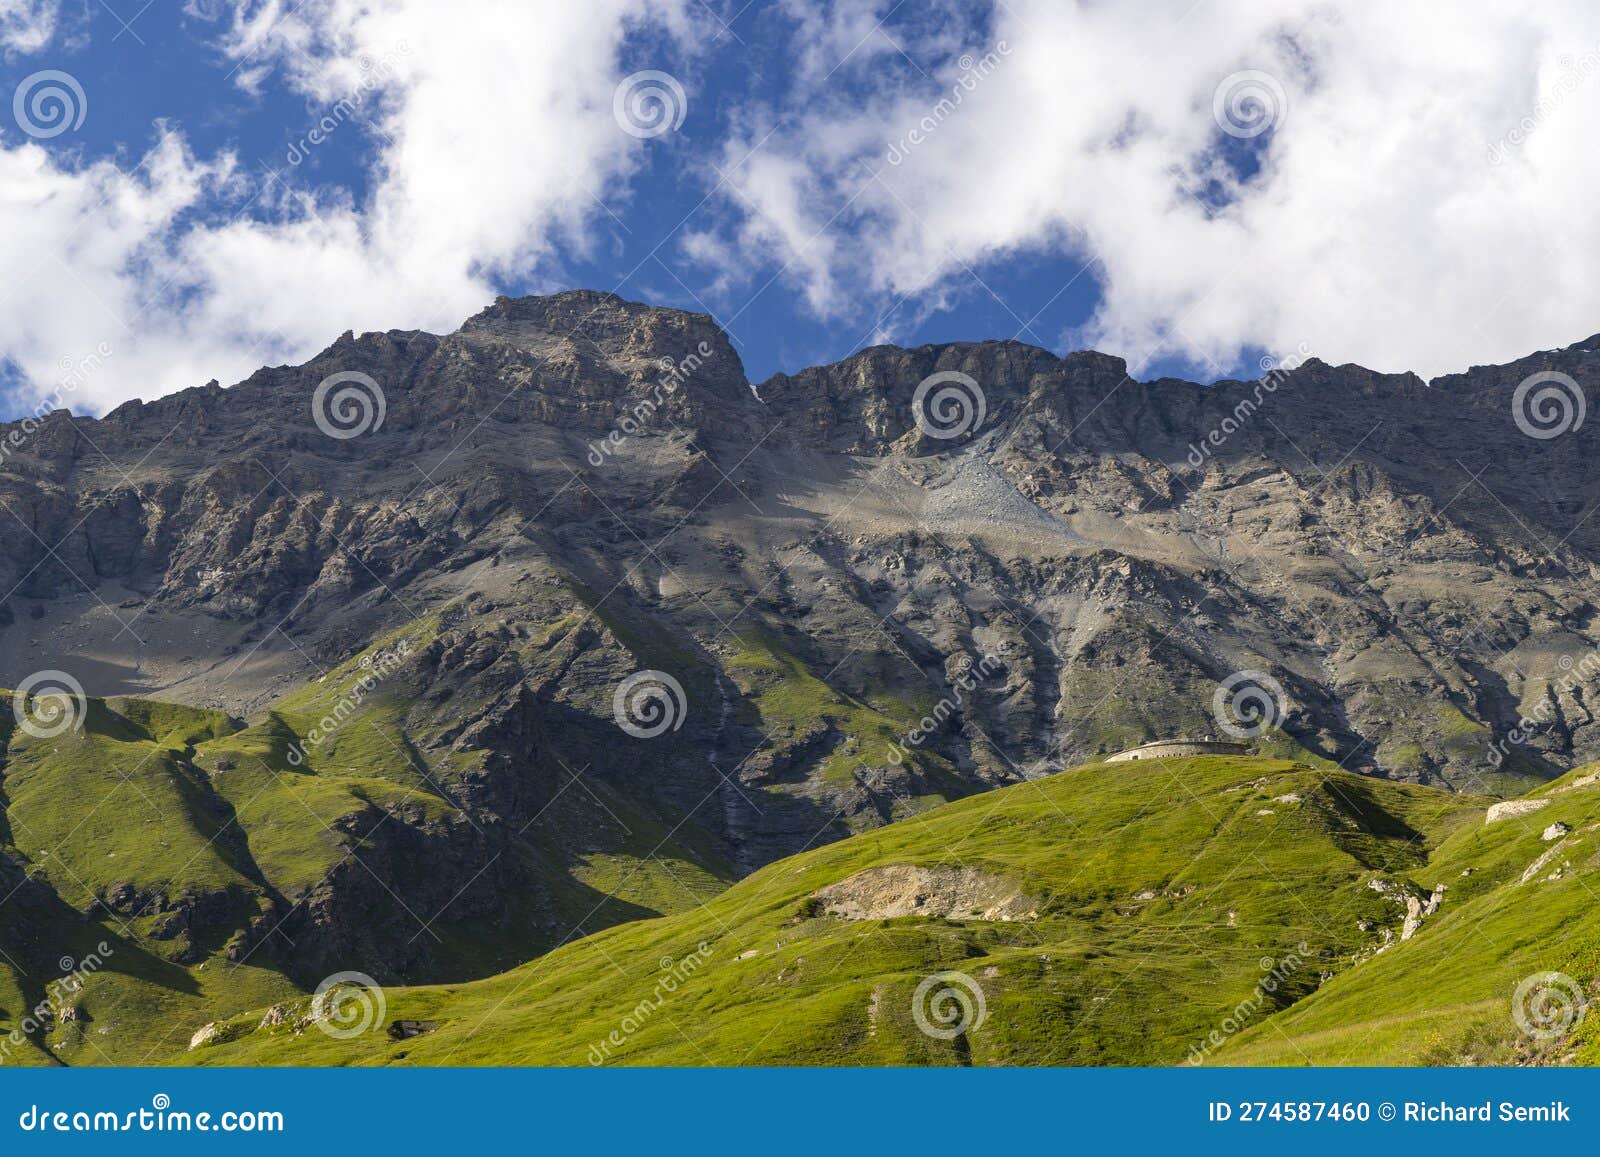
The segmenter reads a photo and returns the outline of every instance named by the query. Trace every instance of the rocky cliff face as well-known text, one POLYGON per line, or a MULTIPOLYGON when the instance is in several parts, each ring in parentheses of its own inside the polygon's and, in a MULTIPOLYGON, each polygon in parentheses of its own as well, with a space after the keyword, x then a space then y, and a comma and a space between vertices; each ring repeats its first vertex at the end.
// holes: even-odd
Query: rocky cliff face
MULTIPOLYGON (((416 655, 384 681, 396 744, 454 819, 372 802, 363 808, 400 819, 385 858, 430 857, 440 866, 426 888, 468 897, 448 918, 499 911, 529 870, 481 866, 570 789, 632 801, 734 873, 937 802, 1164 736, 1218 733, 1217 695, 1264 676, 1270 728, 1258 741, 1401 780, 1486 789, 1600 758, 1593 694, 1600 486, 1588 424, 1552 438, 1530 437, 1514 420, 1514 394, 1529 374, 1554 370, 1593 390, 1600 340, 1431 382, 1313 361, 1246 383, 1133 382, 1118 358, 996 342, 880 349, 750 387, 730 342, 709 318, 581 292, 496 303, 452 334, 347 334, 304 366, 267 368, 229 390, 210 385, 91 419, 62 413, 0 430, 15 448, 0 463, 0 687, 58 668, 94 695, 147 697, 220 710, 260 728, 290 698, 397 633, 419 639, 416 655), (619 687, 652 671, 668 722, 620 725, 619 687)), ((356 872, 280 900, 326 913, 385 900, 356 872)))

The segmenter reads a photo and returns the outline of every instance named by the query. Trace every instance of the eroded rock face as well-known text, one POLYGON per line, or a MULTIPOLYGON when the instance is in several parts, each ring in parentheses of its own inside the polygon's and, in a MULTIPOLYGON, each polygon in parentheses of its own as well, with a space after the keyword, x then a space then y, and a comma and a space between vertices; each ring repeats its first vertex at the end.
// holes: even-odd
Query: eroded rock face
POLYGON ((1521 799, 1504 801, 1491 806, 1486 812, 1485 823, 1490 824, 1510 818, 1533 813, 1546 807, 1551 802, 1547 799, 1521 799))
MULTIPOLYGON (((552 927, 575 920, 524 871, 508 837, 575 799, 625 800, 668 828, 682 820, 711 859, 740 874, 808 845, 885 823, 927 805, 1168 736, 1214 734, 1213 692, 1236 671, 1265 671, 1282 687, 1281 726, 1298 744, 1359 771, 1454 787, 1513 790, 1600 755, 1585 658, 1600 642, 1594 590, 1600 470, 1588 426, 1549 441, 1526 438, 1511 419, 1512 394, 1529 372, 1559 369, 1594 391, 1598 341, 1432 382, 1311 361, 1269 383, 1134 382, 1120 358, 994 342, 874 350, 751 388, 731 343, 709 318, 584 292, 497 302, 453 333, 348 333, 304 365, 267 368, 228 390, 215 383, 95 418, 50 414, 0 461, 0 499, 10 511, 0 559, 0 688, 47 667, 68 667, 92 695, 136 694, 214 708, 254 721, 381 639, 415 632, 395 741, 423 791, 455 812, 370 804, 330 821, 327 838, 364 856, 306 887, 261 897, 228 952, 244 960, 280 925, 315 967, 354 954, 422 970, 429 944, 403 909, 481 920, 516 896, 552 927), (317 385, 337 373, 364 373, 383 390, 384 420, 351 439, 329 437, 312 413, 317 385), (613 694, 632 674, 665 670, 683 691, 673 726, 646 739, 619 728, 613 694), (918 385, 934 373, 965 375, 982 390, 982 420, 948 438, 917 423, 918 385)), ((154 920, 185 955, 234 911, 223 892, 137 895, 105 890, 107 909, 154 920)), ((614 846, 642 817, 613 821, 598 807, 560 836, 571 863, 614 846)), ((195 772, 224 788, 235 759, 195 772)), ((622 904, 604 908, 606 919, 647 914, 622 904)))
MULTIPOLYGON (((1431 382, 1311 361, 1258 383, 1135 382, 1119 358, 997 342, 874 350, 750 388, 728 339, 708 318, 584 292, 498 302, 447 336, 401 331, 345 336, 303 366, 266 369, 227 391, 213 384, 90 419, 51 414, 0 467, 0 498, 33 533, 4 539, 0 585, 19 587, 0 609, 0 686, 29 674, 58 643, 93 660, 96 690, 167 694, 247 713, 426 606, 460 594, 478 562, 518 563, 570 576, 620 614, 646 622, 713 671, 743 632, 769 631, 851 697, 911 699, 983 653, 1004 659, 1004 678, 977 689, 940 745, 974 787, 1178 733, 1212 732, 1211 690, 1235 670, 1266 669, 1284 686, 1284 726, 1306 746, 1366 771, 1451 786, 1495 787, 1507 772, 1545 776, 1600 754, 1600 736, 1584 678, 1563 678, 1600 640, 1589 594, 1600 530, 1578 519, 1600 492, 1585 430, 1544 442, 1525 437, 1511 418, 1515 383, 1538 369, 1590 379, 1598 342, 1431 382), (340 371, 370 375, 387 400, 383 425, 354 439, 331 439, 312 420, 317 383, 340 371), (983 392, 982 423, 951 439, 919 428, 912 400, 932 373, 965 374, 983 392)), ((866 791, 846 814, 883 810, 866 791)))
POLYGON ((971 868, 887 866, 869 869, 814 893, 825 913, 850 920, 868 920, 912 916, 988 921, 1032 920, 1038 916, 1039 900, 1025 895, 1013 881, 971 868))

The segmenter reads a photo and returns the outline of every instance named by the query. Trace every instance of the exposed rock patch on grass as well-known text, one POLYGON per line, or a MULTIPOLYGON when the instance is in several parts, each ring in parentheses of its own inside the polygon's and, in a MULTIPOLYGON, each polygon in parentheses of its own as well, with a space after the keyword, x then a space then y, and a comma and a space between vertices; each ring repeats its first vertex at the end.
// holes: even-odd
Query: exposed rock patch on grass
POLYGON ((868 920, 912 916, 1004 922, 1037 918, 1040 904, 1011 881, 971 868, 927 868, 904 865, 870 868, 814 893, 826 913, 850 920, 868 920))
POLYGON ((1490 824, 1506 819, 1528 814, 1545 808, 1549 803, 1549 799, 1514 799, 1495 804, 1488 808, 1485 817, 1485 823, 1490 824))

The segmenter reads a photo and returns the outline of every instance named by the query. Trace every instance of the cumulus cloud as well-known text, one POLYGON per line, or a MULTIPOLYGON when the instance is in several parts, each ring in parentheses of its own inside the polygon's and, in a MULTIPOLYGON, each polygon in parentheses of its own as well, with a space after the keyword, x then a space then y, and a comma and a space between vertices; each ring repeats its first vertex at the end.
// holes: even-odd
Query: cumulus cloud
POLYGON ((0 240, 0 268, 9 272, 9 298, 0 310, 0 347, 38 394, 48 390, 65 362, 105 341, 114 356, 76 391, 73 408, 100 409, 134 395, 148 397, 216 377, 234 381, 264 362, 308 355, 344 328, 448 328, 489 299, 506 278, 534 276, 557 245, 583 246, 587 224, 636 166, 641 143, 618 128, 611 107, 624 37, 644 26, 686 37, 689 21, 677 0, 591 0, 585 4, 336 0, 311 6, 270 0, 236 5, 216 26, 240 86, 285 85, 308 98, 310 125, 328 125, 327 137, 370 135, 370 189, 363 200, 301 183, 296 172, 244 176, 231 157, 195 158, 177 132, 165 135, 144 164, 124 171, 108 161, 85 165, 33 143, 0 145, 0 191, 9 227, 0 240))
POLYGON ((136 395, 144 382, 195 384, 206 380, 213 342, 181 310, 162 303, 172 286, 169 237, 183 214, 226 181, 233 166, 230 157, 207 163, 193 158, 177 134, 167 133, 132 174, 107 161, 68 171, 57 166, 44 148, 34 144, 0 149, 0 217, 23 226, 0 231, 0 268, 7 274, 0 298, 4 350, 32 382, 34 394, 55 396, 79 409, 136 395), (74 370, 88 359, 97 361, 96 373, 82 381, 74 370), (57 384, 66 379, 82 391, 64 399, 57 384))
MULTIPOLYGON (((1600 244, 1600 218, 1588 205, 1600 168, 1587 131, 1600 120, 1600 9, 1572 0, 1516 9, 1497 3, 1350 5, 1175 0, 1138 6, 1034 0, 896 5, 888 0, 785 1, 753 25, 788 36, 753 100, 737 100, 695 122, 717 165, 686 164, 679 181, 725 181, 676 242, 730 317, 777 277, 812 311, 873 341, 893 338, 1011 258, 1063 254, 1101 289, 1088 325, 1065 335, 1018 326, 1018 337, 1053 346, 1092 345, 1127 356, 1137 371, 1156 358, 1187 358, 1200 374, 1231 368, 1256 347, 1434 374, 1568 342, 1600 328, 1600 286, 1588 267, 1600 244), (1244 74, 1243 95, 1222 101, 1218 120, 1218 86, 1244 74)), ((269 176, 227 154, 197 156, 180 133, 161 128, 147 154, 87 160, 67 142, 0 137, 0 365, 36 397, 102 343, 114 352, 78 389, 72 405, 90 411, 311 354, 341 328, 450 327, 506 285, 554 286, 555 270, 593 245, 609 210, 625 203, 646 143, 618 128, 612 106, 626 41, 641 30, 674 38, 677 58, 742 50, 697 0, 538 0, 515 4, 418 0, 188 0, 244 90, 296 92, 334 144, 368 158, 360 195, 314 183, 315 164, 269 176)), ((0 0, 0 46, 17 53, 60 35, 55 0, 0 0)))
POLYGON ((59 13, 59 0, 0 0, 0 47, 24 53, 36 51, 49 43, 55 32, 59 13))
MULTIPOLYGON (((1018 253, 1070 253, 1089 265, 1104 294, 1093 320, 1078 333, 1022 336, 1101 346, 1141 365, 1158 356, 1183 356, 1202 369, 1232 366, 1252 347, 1285 352, 1306 343, 1322 358, 1433 374, 1571 341, 1600 329, 1600 284, 1589 274, 1600 218, 1584 205, 1600 164, 1588 142, 1600 113, 1600 11, 1581 2, 1509 8, 1501 3, 1346 5, 1179 1, 1139 6, 1006 0, 960 29, 963 50, 912 43, 904 53, 859 53, 818 84, 797 84, 786 105, 752 117, 726 149, 737 246, 749 273, 776 263, 821 313, 842 316, 928 294, 1018 253), (1233 112, 1244 119, 1226 133, 1213 113, 1218 85, 1242 71, 1267 75, 1233 112), (1272 128, 1251 137, 1265 100, 1272 128), (739 159, 776 124, 781 126, 748 161, 739 159)), ((696 238, 693 253, 719 252, 712 239, 696 238)), ((876 17, 879 6, 862 1, 855 12, 876 17)), ((828 27, 859 28, 837 16, 828 27)))

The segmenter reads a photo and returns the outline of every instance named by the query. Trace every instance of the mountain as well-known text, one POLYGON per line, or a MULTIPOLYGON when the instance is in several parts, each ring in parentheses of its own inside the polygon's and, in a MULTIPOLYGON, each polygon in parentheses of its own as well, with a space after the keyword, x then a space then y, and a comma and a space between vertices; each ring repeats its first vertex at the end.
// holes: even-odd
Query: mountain
POLYGON ((1276 760, 1203 758, 1077 769, 954 804, 769 866, 694 911, 610 929, 501 976, 457 987, 390 990, 383 1017, 414 1032, 330 1036, 307 1025, 312 1003, 304 999, 217 1023, 181 1061, 206 1064, 1193 1064, 1552 1063, 1593 1042, 1530 1038, 1515 1018, 1538 1016, 1525 982, 1551 970, 1583 977, 1569 997, 1596 993, 1600 938, 1592 907, 1600 794, 1593 772, 1541 789, 1539 810, 1486 822, 1488 801, 1276 760))
POLYGON ((1250 382, 1133 381, 1120 358, 994 342, 866 350, 842 362, 750 384, 730 339, 707 317, 581 292, 497 302, 453 333, 346 334, 313 360, 83 418, 63 411, 0 428, 0 686, 12 687, 0 741, 0 1025, 21 1023, 61 970, 105 942, 119 999, 75 1022, 84 1046, 58 1048, 61 1025, 29 1035, 33 1059, 138 1061, 171 1045, 164 1035, 300 996, 329 974, 360 970, 387 985, 484 983, 574 939, 689 912, 809 848, 890 831, 1154 738, 1219 734, 1259 706, 1255 751, 1380 791, 1421 792, 1440 810, 1521 794, 1600 756, 1587 682, 1594 676, 1597 473, 1578 402, 1595 385, 1600 339, 1431 382, 1309 360, 1250 382), (1567 414, 1522 386, 1535 373, 1570 376, 1567 414), (71 725, 55 731, 39 703, 61 705, 71 725))

